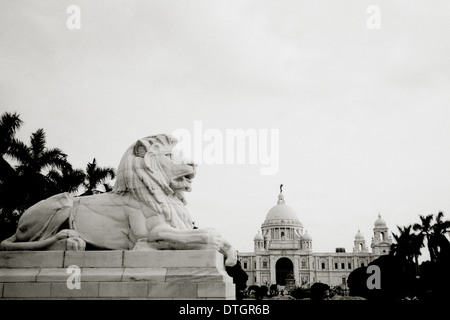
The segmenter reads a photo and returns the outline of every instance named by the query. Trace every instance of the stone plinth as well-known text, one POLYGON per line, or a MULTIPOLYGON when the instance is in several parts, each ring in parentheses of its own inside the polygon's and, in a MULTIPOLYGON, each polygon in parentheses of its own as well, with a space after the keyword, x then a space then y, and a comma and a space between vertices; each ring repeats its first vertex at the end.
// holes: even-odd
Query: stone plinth
POLYGON ((224 269, 224 262, 223 255, 216 251, 202 250, 173 250, 169 251, 0 251, 0 299, 154 299, 235 299, 235 285, 224 269), (70 287, 74 287, 77 269, 79 273, 79 289, 70 287))

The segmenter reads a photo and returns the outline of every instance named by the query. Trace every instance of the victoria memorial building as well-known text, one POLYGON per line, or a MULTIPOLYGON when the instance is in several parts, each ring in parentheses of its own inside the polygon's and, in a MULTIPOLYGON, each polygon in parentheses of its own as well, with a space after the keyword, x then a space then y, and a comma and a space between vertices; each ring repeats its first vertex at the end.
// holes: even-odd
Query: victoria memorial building
POLYGON ((388 254, 392 241, 385 221, 378 214, 378 219, 374 222, 373 235, 371 242, 371 251, 369 251, 364 237, 359 230, 354 239, 354 246, 352 252, 345 252, 345 248, 336 248, 335 252, 327 253, 317 253, 312 251, 312 237, 304 229, 295 211, 285 203, 281 187, 277 204, 269 210, 259 232, 254 237, 254 252, 249 253, 239 252, 238 257, 244 270, 249 277, 246 285, 270 285, 275 284, 288 287, 303 286, 316 282, 322 282, 331 286, 340 285, 346 287, 346 282, 349 275, 356 268, 367 265, 381 255, 388 254))

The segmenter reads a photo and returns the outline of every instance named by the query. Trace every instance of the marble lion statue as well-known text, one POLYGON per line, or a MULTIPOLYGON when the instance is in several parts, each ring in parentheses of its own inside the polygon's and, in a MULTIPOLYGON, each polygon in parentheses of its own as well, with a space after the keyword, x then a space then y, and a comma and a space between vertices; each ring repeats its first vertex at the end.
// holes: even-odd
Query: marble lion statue
POLYGON ((174 149, 178 140, 169 135, 161 134, 141 139, 128 148, 122 158, 116 173, 116 181, 112 192, 88 196, 74 197, 68 193, 62 193, 41 201, 26 210, 21 217, 15 234, 0 244, 0 250, 82 250, 89 249, 100 250, 104 249, 117 250, 218 250, 224 254, 226 266, 234 266, 237 261, 237 251, 216 230, 209 228, 195 228, 192 219, 185 206, 186 202, 183 195, 184 191, 191 191, 191 182, 195 175, 195 165, 179 159, 174 149))

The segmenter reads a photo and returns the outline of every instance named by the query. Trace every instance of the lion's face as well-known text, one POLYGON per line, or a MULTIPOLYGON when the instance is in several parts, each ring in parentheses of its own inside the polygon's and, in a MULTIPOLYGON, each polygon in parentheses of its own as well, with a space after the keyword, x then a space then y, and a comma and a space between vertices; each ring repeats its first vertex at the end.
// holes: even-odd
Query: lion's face
POLYGON ((191 163, 186 163, 176 158, 175 154, 167 153, 163 155, 161 154, 155 156, 159 158, 157 160, 160 164, 163 171, 164 171, 169 183, 169 187, 175 192, 180 191, 191 191, 191 186, 192 180, 195 176, 195 165, 191 163))
POLYGON ((174 148, 178 140, 169 135, 161 134, 162 135, 151 136, 141 139, 127 149, 119 165, 116 176, 116 182, 114 188, 114 192, 122 194, 129 193, 152 210, 166 217, 166 221, 170 222, 171 226, 182 229, 192 229, 192 221, 189 214, 185 209, 186 201, 183 195, 184 191, 191 191, 191 184, 195 174, 195 166, 187 161, 183 161, 178 157, 179 153, 174 148))
POLYGON ((179 153, 175 148, 178 140, 169 135, 161 134, 162 135, 150 136, 139 140, 127 150, 121 162, 117 171, 115 190, 117 192, 132 192, 137 198, 145 200, 148 204, 154 198, 157 203, 167 202, 166 196, 174 195, 184 203, 183 191, 191 191, 191 184, 195 174, 195 165, 179 157, 179 153))

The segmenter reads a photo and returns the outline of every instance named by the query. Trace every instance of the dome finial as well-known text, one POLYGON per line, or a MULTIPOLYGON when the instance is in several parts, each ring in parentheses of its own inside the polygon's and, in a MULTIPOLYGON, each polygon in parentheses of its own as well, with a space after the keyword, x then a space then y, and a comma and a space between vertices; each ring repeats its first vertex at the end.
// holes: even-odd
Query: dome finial
POLYGON ((303 241, 304 240, 308 240, 311 241, 312 239, 312 238, 308 233, 306 229, 305 232, 302 236, 303 241))
POLYGON ((381 218, 381 214, 379 212, 378 217, 379 218, 375 221, 374 226, 377 227, 386 227, 386 222, 381 218))
POLYGON ((283 204, 285 203, 284 196, 282 193, 283 184, 280 184, 280 193, 278 197, 278 204, 283 204))
POLYGON ((261 241, 265 239, 263 237, 260 230, 258 230, 258 231, 254 238, 255 241, 261 241))
POLYGON ((355 236, 355 240, 364 240, 364 236, 363 235, 360 231, 360 228, 358 228, 358 231, 356 235, 355 236))

